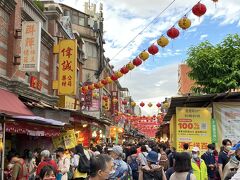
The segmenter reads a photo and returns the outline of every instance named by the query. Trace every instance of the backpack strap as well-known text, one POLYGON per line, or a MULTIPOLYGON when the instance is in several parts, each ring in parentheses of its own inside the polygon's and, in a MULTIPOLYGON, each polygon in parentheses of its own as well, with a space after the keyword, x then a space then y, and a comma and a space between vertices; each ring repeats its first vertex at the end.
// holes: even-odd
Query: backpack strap
POLYGON ((192 178, 190 178, 192 173, 190 172, 188 172, 186 179, 186 180, 190 180, 192 178))

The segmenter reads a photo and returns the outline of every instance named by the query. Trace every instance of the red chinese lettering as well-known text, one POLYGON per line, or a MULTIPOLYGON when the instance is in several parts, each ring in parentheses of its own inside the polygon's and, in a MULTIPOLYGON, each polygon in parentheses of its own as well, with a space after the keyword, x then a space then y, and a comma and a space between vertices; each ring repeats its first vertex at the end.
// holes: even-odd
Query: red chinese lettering
POLYGON ((68 77, 68 84, 67 85, 71 87, 72 85, 72 76, 70 74, 68 77))
POLYGON ((71 52, 73 49, 69 47, 67 49, 63 48, 65 49, 61 49, 63 50, 61 51, 63 56, 67 56, 69 59, 72 54, 71 52))
POLYGON ((69 71, 73 71, 71 64, 72 62, 67 60, 65 61, 60 65, 62 65, 62 69, 63 71, 68 70, 69 71))
POLYGON ((66 87, 67 83, 66 79, 66 75, 63 75, 62 78, 62 86, 66 87))
POLYGON ((33 47, 34 45, 34 38, 33 37, 31 38, 26 38, 26 42, 25 43, 27 44, 24 44, 28 47, 33 47))
POLYGON ((208 143, 203 143, 205 142, 201 143, 201 149, 203 150, 207 150, 208 149, 207 145, 208 147, 208 143))
POLYGON ((28 34, 34 35, 33 34, 35 31, 33 23, 32 25, 27 25, 25 33, 28 34))

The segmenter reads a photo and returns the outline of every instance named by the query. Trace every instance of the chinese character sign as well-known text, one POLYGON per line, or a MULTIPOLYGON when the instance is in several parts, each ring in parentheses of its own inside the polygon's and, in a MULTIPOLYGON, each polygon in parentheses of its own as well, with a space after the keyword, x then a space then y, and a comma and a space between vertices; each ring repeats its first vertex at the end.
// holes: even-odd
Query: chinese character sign
POLYGON ((58 91, 59 95, 76 95, 76 86, 77 66, 77 41, 68 39, 70 40, 64 39, 66 40, 61 40, 59 44, 59 72, 58 76, 59 80, 58 79, 59 84, 59 88, 58 91))
POLYGON ((207 108, 193 108, 177 107, 176 110, 176 131, 177 151, 182 151, 183 149, 183 145, 184 143, 188 143, 190 147, 190 149, 196 146, 200 148, 201 152, 204 152, 208 150, 207 145, 211 143, 212 143, 211 132, 211 109, 207 108))
POLYGON ((21 71, 30 72, 39 72, 40 70, 40 57, 41 37, 41 24, 40 22, 32 21, 25 21, 23 22, 22 23, 22 32, 21 51, 21 62, 20 69, 21 71))

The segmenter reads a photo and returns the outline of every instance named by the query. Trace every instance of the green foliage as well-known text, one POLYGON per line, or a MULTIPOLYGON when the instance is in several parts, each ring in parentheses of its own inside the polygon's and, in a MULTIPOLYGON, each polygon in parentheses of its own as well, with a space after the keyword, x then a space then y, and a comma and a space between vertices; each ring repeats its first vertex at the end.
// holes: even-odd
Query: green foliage
POLYGON ((235 89, 240 87, 240 37, 239 34, 229 35, 222 42, 214 46, 210 42, 206 41, 199 44, 198 46, 192 47, 188 50, 188 57, 186 61, 187 65, 193 69, 189 74, 189 77, 196 81, 195 86, 191 89, 196 93, 220 93, 229 91, 231 89, 235 89))
POLYGON ((33 2, 36 6, 37 7, 43 12, 44 10, 44 5, 41 1, 37 0, 34 0, 33 2))

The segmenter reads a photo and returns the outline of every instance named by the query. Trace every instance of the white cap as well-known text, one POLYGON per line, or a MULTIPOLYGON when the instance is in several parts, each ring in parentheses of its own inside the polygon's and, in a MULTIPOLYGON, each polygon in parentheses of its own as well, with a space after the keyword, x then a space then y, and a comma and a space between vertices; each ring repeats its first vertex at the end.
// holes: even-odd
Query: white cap
POLYGON ((199 152, 201 150, 197 147, 193 147, 192 152, 199 152))

